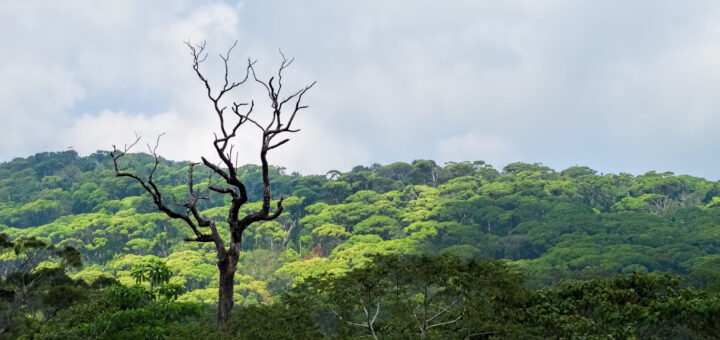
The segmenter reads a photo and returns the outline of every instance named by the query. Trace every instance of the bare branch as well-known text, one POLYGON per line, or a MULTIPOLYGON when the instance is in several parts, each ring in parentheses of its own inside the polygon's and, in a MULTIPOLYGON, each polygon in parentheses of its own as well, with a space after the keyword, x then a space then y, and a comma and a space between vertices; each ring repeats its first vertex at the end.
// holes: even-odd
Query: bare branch
MULTIPOLYGON (((274 139, 284 133, 293 133, 300 130, 292 127, 296 114, 308 106, 302 104, 303 95, 314 86, 315 82, 282 98, 284 72, 295 60, 289 59, 279 50, 282 60, 276 74, 265 81, 261 80, 256 73, 254 60, 248 58, 243 77, 233 80, 230 74, 230 57, 237 45, 236 40, 225 53, 219 55, 223 68, 223 77, 219 85, 211 84, 209 78, 201 70, 201 64, 207 60, 206 41, 194 44, 189 40, 184 42, 190 52, 192 69, 204 87, 205 94, 210 101, 218 122, 218 128, 212 143, 220 162, 216 164, 201 156, 202 164, 210 170, 206 189, 196 190, 193 170, 199 163, 191 163, 188 170, 188 196, 181 205, 172 195, 173 204, 166 204, 163 194, 153 179, 161 161, 157 153, 161 133, 154 146, 147 144, 148 152, 154 157, 154 163, 147 178, 121 170, 118 161, 140 141, 139 135, 130 145, 126 145, 120 150, 114 146, 111 155, 116 176, 133 178, 150 195, 155 206, 170 218, 184 220, 195 236, 185 239, 190 242, 214 242, 218 253, 218 265, 220 276, 218 323, 223 324, 228 320, 232 304, 232 278, 236 270, 244 230, 254 222, 277 219, 282 213, 284 196, 279 199, 275 211, 271 212, 272 194, 267 156, 268 152, 287 143, 290 138, 278 138, 279 142, 274 139), (240 209, 249 199, 246 187, 238 175, 239 154, 233 142, 242 125, 251 124, 262 131, 260 154, 263 190, 261 208, 240 218, 240 209), (216 227, 215 221, 202 215, 198 206, 199 202, 211 199, 211 192, 231 196, 227 219, 231 238, 227 249, 216 227), (225 95, 247 83, 251 76, 254 82, 264 87, 270 100, 269 117, 261 119, 255 117, 255 101, 228 101, 225 95), (214 183, 212 177, 215 173, 221 178, 214 183), (294 103, 294 107, 284 108, 287 103, 294 103), (199 228, 210 228, 210 234, 204 229, 202 233, 199 228), (183 207, 184 211, 176 211, 177 207, 183 207), (226 115, 229 107, 233 114, 226 115)), ((369 326, 371 327, 379 312, 379 304, 369 326)))
POLYGON ((228 68, 227 66, 231 51, 237 46, 237 39, 229 49, 224 57, 221 53, 220 57, 223 61, 225 65, 225 75, 224 80, 225 78, 225 83, 223 87, 223 89, 227 89, 228 87, 228 68))
POLYGON ((488 332, 483 332, 470 334, 465 338, 469 339, 475 336, 481 336, 488 335, 492 335, 497 333, 497 331, 490 331, 488 332))
MULTIPOLYGON (((448 306, 444 308, 442 307, 437 307, 441 310, 433 316, 426 321, 429 322, 443 314, 451 309, 455 306, 456 306, 460 299, 460 297, 458 297, 448 306)), ((464 293, 464 290, 460 295, 461 297, 464 293)))
POLYGON ((428 330, 432 328, 449 324, 454 323, 458 321, 462 318, 462 315, 461 315, 456 318, 452 320, 445 322, 435 324, 427 327, 426 330, 428 330))
POLYGON ((223 194, 231 194, 229 195, 235 194, 235 191, 233 189, 229 188, 224 188, 212 186, 209 186, 209 189, 215 192, 223 194))
POLYGON ((290 140, 288 139, 286 139, 273 145, 268 147, 268 150, 271 150, 280 146, 284 144, 290 140))
POLYGON ((372 319, 370 323, 370 325, 373 325, 375 321, 376 320, 379 313, 380 305, 380 303, 378 299, 375 314, 372 319))
MULTIPOLYGON (((196 236, 194 241, 203 242, 207 242, 205 237, 208 236, 201 233, 188 214, 178 213, 166 205, 163 200, 162 194, 155 183, 153 181, 152 177, 159 163, 159 157, 154 152, 157 148, 157 144, 153 150, 154 164, 153 168, 147 180, 143 179, 137 175, 127 172, 121 171, 118 162, 131 148, 139 142, 140 137, 136 135, 136 140, 129 146, 125 146, 123 151, 119 151, 114 145, 110 155, 113 161, 114 172, 116 177, 128 177, 133 179, 140 184, 143 189, 150 195, 154 203, 158 209, 166 214, 170 218, 183 220, 191 229, 196 236)), ((159 143, 160 135, 155 143, 159 143)))

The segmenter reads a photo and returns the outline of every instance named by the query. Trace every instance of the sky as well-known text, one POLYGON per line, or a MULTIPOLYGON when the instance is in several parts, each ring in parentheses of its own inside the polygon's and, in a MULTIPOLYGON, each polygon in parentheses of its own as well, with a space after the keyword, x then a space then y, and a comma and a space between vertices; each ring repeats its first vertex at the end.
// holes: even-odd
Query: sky
MULTIPOLYGON (((436 162, 485 160, 499 168, 510 162, 542 163, 558 170, 577 165, 586 165, 602 173, 669 171, 720 180, 720 16, 719 1, 561 1, 377 0, 355 1, 48 1, 7 1, 0 4, 0 162, 45 151, 76 150, 81 156, 133 141, 135 132, 152 144, 159 133, 164 133, 157 152, 168 159, 197 161, 201 155, 212 155, 211 141, 218 128, 217 118, 192 68, 191 57, 184 41, 207 42, 208 57, 200 69, 219 85, 223 61, 218 57, 237 41, 230 60, 230 78, 242 78, 248 58, 255 60, 259 77, 268 79, 282 61, 279 51, 296 59, 283 78, 287 91, 318 81, 303 100, 310 107, 299 114, 294 125, 302 130, 290 136, 291 142, 271 152, 270 162, 304 174, 322 174, 331 169, 346 171, 357 165, 433 158, 436 162)), ((258 131, 245 127, 236 143, 241 163, 258 162, 258 131)), ((231 93, 233 101, 257 100, 256 117, 269 117, 266 96, 255 84, 248 83, 231 93)), ((136 151, 148 150, 139 144, 136 151)))

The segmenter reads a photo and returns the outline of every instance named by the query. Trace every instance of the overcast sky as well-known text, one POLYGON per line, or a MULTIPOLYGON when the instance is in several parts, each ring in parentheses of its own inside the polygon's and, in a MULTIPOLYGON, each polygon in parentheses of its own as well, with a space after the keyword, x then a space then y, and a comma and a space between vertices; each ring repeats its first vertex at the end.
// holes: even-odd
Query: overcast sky
MULTIPOLYGON (((165 133, 158 152, 174 160, 196 160, 209 153, 216 118, 191 67, 191 59, 183 40, 206 41, 210 55, 202 70, 218 77, 219 54, 238 40, 231 61, 231 76, 242 77, 248 56, 258 60, 258 71, 267 79, 280 63, 279 49, 296 60, 285 76, 288 88, 318 81, 304 101, 311 107, 295 120, 301 132, 292 136, 293 140, 271 155, 271 162, 304 173, 324 173, 329 169, 348 170, 354 165, 434 158, 440 165, 447 161, 484 160, 500 167, 512 161, 540 162, 559 170, 575 165, 587 165, 599 171, 639 173, 652 170, 691 174, 715 180, 720 179, 720 1, 467 1, 377 0, 355 1, 5 1, 0 7, 0 162, 40 152, 73 149, 84 155, 132 140, 134 131, 151 141, 160 131, 165 133)), ((258 143, 253 130, 245 130, 239 143, 243 162, 256 160, 258 143)), ((259 95, 258 90, 245 86, 234 94, 239 101, 259 95)))

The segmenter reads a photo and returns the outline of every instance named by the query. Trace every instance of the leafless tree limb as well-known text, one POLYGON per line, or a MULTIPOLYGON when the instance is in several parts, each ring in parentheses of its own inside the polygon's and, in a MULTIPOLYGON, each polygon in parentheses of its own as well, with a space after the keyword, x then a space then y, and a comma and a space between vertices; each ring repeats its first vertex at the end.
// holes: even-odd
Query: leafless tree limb
POLYGON ((187 212, 183 213, 171 209, 165 202, 161 192, 154 181, 153 176, 159 164, 159 157, 156 152, 162 134, 157 137, 155 148, 148 145, 148 147, 154 160, 152 169, 146 180, 135 174, 120 170, 119 160, 129 152, 140 140, 140 136, 136 135, 135 141, 128 146, 126 143, 122 151, 117 149, 114 145, 110 155, 113 161, 114 172, 117 177, 128 177, 133 179, 140 184, 143 188, 151 197, 154 203, 158 209, 166 214, 170 218, 183 220, 191 229, 195 236, 193 239, 186 239, 186 241, 203 242, 208 242, 212 241, 211 235, 203 234, 198 228, 198 224, 190 218, 187 212))
POLYGON ((247 227, 256 222, 277 219, 283 212, 283 197, 278 199, 274 211, 271 211, 272 196, 267 153, 287 143, 291 139, 285 138, 277 142, 273 140, 281 134, 299 132, 292 125, 298 112, 309 107, 302 104, 303 96, 314 86, 315 81, 283 98, 283 74, 295 59, 287 59, 281 50, 282 61, 276 74, 265 81, 259 79, 254 66, 256 62, 249 58, 244 68, 244 75, 235 81, 231 81, 230 64, 231 54, 237 45, 237 41, 223 54, 219 55, 223 68, 223 77, 219 88, 213 89, 213 85, 200 68, 207 59, 206 42, 195 44, 185 41, 192 58, 192 69, 204 87, 218 121, 218 130, 214 135, 213 146, 220 162, 215 164, 205 157, 201 157, 201 164, 210 170, 206 195, 196 191, 193 175, 194 167, 200 163, 190 164, 188 174, 188 196, 183 204, 175 204, 184 208, 184 212, 173 210, 166 202, 153 177, 160 162, 157 152, 161 134, 156 141, 154 147, 148 144, 148 150, 154 158, 154 164, 147 179, 121 170, 118 161, 141 140, 137 134, 134 142, 120 150, 114 146, 110 155, 113 160, 115 176, 133 178, 150 194, 156 207, 170 218, 184 220, 195 236, 185 240, 197 242, 214 242, 218 253, 218 266, 220 270, 219 306, 218 319, 219 326, 227 322, 232 305, 232 293, 233 279, 242 246, 242 234, 247 227), (246 187, 238 175, 238 154, 232 142, 242 126, 249 124, 259 129, 262 135, 260 154, 263 190, 261 209, 240 217, 240 209, 249 199, 246 187), (231 92, 247 82, 251 75, 255 83, 262 85, 270 100, 269 123, 264 126, 253 114, 256 110, 255 100, 234 102, 230 106, 231 114, 227 114, 226 98, 231 92), (231 237, 228 246, 220 236, 214 221, 201 215, 197 203, 210 198, 210 192, 227 195, 231 198, 227 219, 231 237), (214 173, 220 177, 219 183, 211 183, 214 173), (203 232, 199 228, 209 228, 211 233, 203 232), (285 104, 293 105, 286 110, 285 104))

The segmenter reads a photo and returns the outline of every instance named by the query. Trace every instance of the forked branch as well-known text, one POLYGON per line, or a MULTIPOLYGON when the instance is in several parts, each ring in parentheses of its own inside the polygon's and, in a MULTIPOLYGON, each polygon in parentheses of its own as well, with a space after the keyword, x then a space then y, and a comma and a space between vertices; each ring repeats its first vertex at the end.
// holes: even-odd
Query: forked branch
POLYGON ((152 198, 155 205, 170 218, 184 220, 195 236, 186 240, 198 242, 214 242, 218 253, 219 283, 218 294, 218 325, 222 326, 228 322, 233 304, 233 285, 241 248, 242 232, 254 222, 277 219, 283 213, 283 198, 278 199, 276 208, 272 213, 270 207, 272 198, 267 153, 287 143, 289 138, 273 141, 278 135, 300 131, 292 126, 297 113, 308 107, 301 102, 305 93, 314 86, 315 82, 283 98, 282 73, 293 63, 281 51, 282 61, 276 77, 271 77, 267 82, 259 80, 254 69, 255 61, 249 59, 244 68, 244 75, 237 80, 231 81, 229 60, 237 42, 220 56, 224 70, 222 81, 215 89, 208 78, 201 70, 201 65, 207 60, 206 43, 194 44, 187 40, 187 45, 191 53, 193 70, 204 86, 206 95, 210 100, 219 124, 218 130, 214 135, 213 146, 220 162, 216 164, 202 156, 202 164, 210 170, 210 174, 217 174, 220 179, 218 184, 208 180, 207 190, 202 193, 195 190, 194 169, 199 163, 190 164, 188 172, 188 196, 182 204, 173 198, 173 204, 168 204, 153 178, 161 161, 157 153, 160 136, 154 146, 148 145, 148 150, 154 158, 154 164, 147 178, 122 170, 118 162, 140 141, 138 136, 132 144, 119 149, 114 146, 110 155, 113 161, 115 176, 128 177, 138 182, 152 198), (251 124, 262 132, 260 154, 263 189, 261 209, 240 217, 240 209, 249 199, 246 187, 238 175, 238 154, 233 143, 243 125, 251 124), (217 229, 214 221, 201 215, 198 206, 200 202, 209 199, 211 192, 228 195, 231 199, 227 220, 231 237, 227 248, 217 229), (251 74, 255 82, 264 85, 270 100, 270 115, 266 118, 269 123, 264 125, 265 120, 259 119, 254 114, 257 109, 254 101, 234 101, 228 106, 226 96, 249 80, 251 74), (209 233, 199 228, 209 228, 209 233))
MULTIPOLYGON (((199 215, 192 218, 189 213, 193 211, 197 211, 196 206, 199 198, 185 204, 186 211, 182 212, 176 211, 166 204, 164 200, 163 195, 154 181, 153 176, 159 164, 159 157, 156 151, 162 134, 157 137, 155 147, 147 146, 153 158, 154 162, 153 167, 147 178, 143 178, 138 175, 120 170, 119 160, 129 152, 140 140, 140 136, 136 135, 135 141, 129 145, 125 144, 121 151, 114 145, 110 155, 113 161, 114 172, 116 177, 128 177, 133 179, 141 185, 145 191, 149 194, 157 208, 171 218, 183 220, 191 229, 196 238, 185 239, 186 241, 203 242, 209 242, 213 241, 212 235, 202 233, 197 226, 208 226, 205 219, 201 218, 199 215)), ((189 182, 189 189, 192 194, 193 190, 193 182, 191 178, 189 182)), ((192 166, 189 175, 192 178, 192 166)))
MULTIPOLYGON (((206 42, 195 44, 185 41, 191 53, 193 70, 204 86, 219 123, 219 131, 214 134, 213 146, 217 155, 220 159, 220 165, 212 163, 207 157, 202 157, 202 164, 222 179, 223 185, 209 184, 207 189, 213 192, 231 196, 231 202, 227 220, 231 230, 231 235, 238 236, 253 222, 276 219, 283 211, 283 198, 278 199, 275 211, 271 212, 270 206, 272 198, 267 157, 268 152, 286 144, 290 138, 274 141, 277 136, 286 133, 293 133, 300 130, 292 127, 297 113, 308 107, 302 104, 303 95, 314 86, 315 82, 283 97, 283 73, 292 63, 294 59, 287 59, 281 50, 282 61, 276 76, 270 77, 268 81, 259 80, 254 66, 256 62, 248 58, 243 75, 239 80, 231 81, 229 60, 232 52, 237 45, 236 41, 225 53, 220 55, 223 67, 223 80, 219 89, 214 90, 208 78, 201 70, 201 64, 207 60, 206 42), (262 132, 262 140, 260 154, 263 188, 262 206, 259 210, 241 217, 239 210, 249 200, 245 184, 240 180, 237 170, 237 154, 233 155, 233 141, 242 125, 251 124, 262 132), (262 85, 267 91, 270 101, 269 124, 263 124, 252 115, 256 109, 255 101, 243 102, 233 102, 230 107, 231 114, 227 116, 227 108, 224 104, 226 95, 250 79, 250 74, 255 82, 262 85), (293 104, 288 108, 284 107, 289 103, 293 104)), ((140 141, 139 136, 131 145, 125 145, 121 151, 114 146, 111 155, 114 164, 116 176, 133 178, 149 193, 158 209, 170 217, 183 220, 189 225, 195 236, 191 241, 205 242, 212 241, 219 243, 213 236, 216 232, 213 222, 202 217, 198 210, 198 203, 207 197, 198 194, 194 191, 193 174, 194 164, 190 165, 188 189, 190 194, 184 203, 179 205, 183 207, 183 211, 176 211, 167 204, 153 177, 159 164, 157 150, 161 134, 153 147, 148 143, 148 150, 154 158, 154 165, 148 177, 144 178, 121 170, 117 162, 140 141), (199 227, 211 227, 211 233, 207 234, 200 231, 199 227)))
POLYGON ((270 203, 272 199, 269 177, 268 151, 275 149, 287 143, 290 139, 286 138, 278 142, 273 141, 279 134, 296 132, 300 129, 293 129, 292 125, 298 112, 306 108, 302 103, 302 99, 306 92, 314 86, 315 82, 293 93, 286 97, 282 97, 282 74, 292 63, 294 59, 287 59, 281 51, 282 61, 276 77, 272 77, 267 81, 263 81, 258 78, 254 65, 255 61, 248 59, 243 76, 240 81, 232 82, 228 81, 230 53, 236 45, 235 43, 224 55, 220 55, 224 69, 224 84, 217 94, 213 94, 210 83, 200 69, 200 64, 206 59, 205 42, 194 45, 186 41, 193 58, 193 69, 206 88, 208 97, 212 103, 220 124, 220 134, 216 134, 213 144, 217 154, 225 168, 214 165, 203 157, 203 164, 223 178, 228 187, 210 187, 215 192, 231 195, 232 199, 228 217, 228 221, 233 232, 242 233, 246 227, 254 222, 274 219, 282 213, 282 198, 278 202, 275 213, 270 213, 270 203), (263 184, 263 204, 261 209, 242 218, 239 215, 239 208, 248 201, 246 187, 238 177, 236 166, 233 162, 232 139, 236 137, 240 126, 250 123, 262 132, 262 141, 260 154, 263 184), (251 73, 254 81, 261 84, 267 91, 270 102, 271 115, 268 124, 264 125, 258 120, 251 116, 255 109, 255 101, 245 102, 233 102, 230 107, 235 119, 231 122, 225 114, 226 107, 221 104, 223 96, 249 79, 251 73), (284 105, 291 102, 295 105, 285 113, 284 105))

